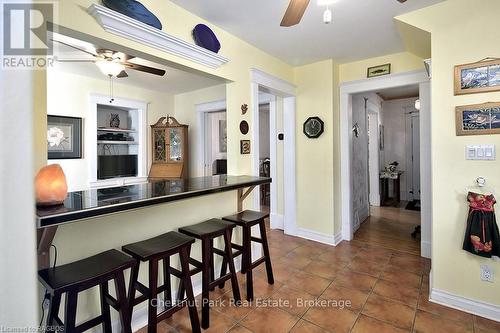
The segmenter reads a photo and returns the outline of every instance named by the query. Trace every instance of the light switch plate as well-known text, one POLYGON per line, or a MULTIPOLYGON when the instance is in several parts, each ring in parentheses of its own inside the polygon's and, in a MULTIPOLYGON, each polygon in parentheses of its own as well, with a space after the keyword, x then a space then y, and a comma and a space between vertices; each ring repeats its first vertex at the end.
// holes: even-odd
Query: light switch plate
POLYGON ((495 160, 496 158, 496 152, 495 145, 467 145, 466 148, 466 159, 469 160, 495 160))

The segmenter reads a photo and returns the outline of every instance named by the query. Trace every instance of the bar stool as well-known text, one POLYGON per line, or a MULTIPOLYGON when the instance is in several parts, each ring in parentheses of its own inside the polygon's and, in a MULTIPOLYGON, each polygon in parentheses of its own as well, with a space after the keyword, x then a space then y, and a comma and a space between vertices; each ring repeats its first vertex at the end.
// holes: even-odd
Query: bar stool
POLYGON ((110 250, 82 260, 52 268, 43 269, 38 272, 39 279, 50 294, 50 305, 47 320, 47 331, 61 331, 60 327, 64 327, 64 332, 82 332, 101 324, 104 332, 111 332, 110 306, 119 312, 122 329, 122 332, 131 333, 131 316, 126 295, 124 276, 124 270, 135 267, 135 260, 117 250, 110 250), (101 315, 76 326, 77 301, 79 292, 89 289, 96 286, 100 286, 101 315), (61 300, 61 296, 66 292, 64 323, 58 316, 61 300), (108 284, 109 280, 114 280, 117 299, 113 298, 109 293, 108 284))
POLYGON ((143 241, 123 246, 122 250, 129 254, 137 260, 137 265, 133 268, 130 280, 129 295, 128 295, 130 310, 132 314, 133 307, 147 300, 148 302, 148 333, 156 333, 158 322, 170 317, 185 306, 188 306, 192 329, 193 332, 200 333, 200 326, 191 282, 189 272, 189 256, 191 245, 195 242, 194 238, 173 231, 162 235, 143 241), (187 296, 187 299, 179 299, 179 301, 173 304, 171 292, 171 283, 170 276, 171 274, 180 279, 187 296), (140 262, 146 262, 147 260, 149 264, 149 286, 147 287, 138 281, 138 277, 140 262), (165 310, 159 314, 157 312, 157 295, 164 291, 164 298, 165 310), (181 271, 170 266, 170 257, 176 254, 179 254, 181 266, 181 271), (163 261, 163 270, 164 280, 162 286, 158 286, 158 272, 160 259, 163 261), (136 297, 136 290, 142 295, 136 297))
MULTIPOLYGON (((190 273, 192 275, 202 272, 202 315, 201 326, 206 330, 209 326, 209 291, 214 290, 216 286, 230 279, 232 284, 233 296, 237 305, 241 300, 233 258, 231 243, 232 228, 236 225, 219 219, 212 219, 207 221, 193 225, 179 228, 179 232, 198 239, 202 240, 202 262, 191 258, 189 263, 195 267, 190 273), (214 276, 214 253, 222 257, 224 262, 228 262, 230 273, 223 272, 217 280, 214 276), (225 250, 223 251, 214 247, 214 239, 223 235, 225 246, 225 250)), ((184 292, 180 289, 180 296, 184 292)))
MULTIPOLYGON (((267 277, 269 284, 274 284, 274 280, 271 261, 268 244, 264 219, 268 217, 270 214, 249 210, 245 210, 245 211, 229 216, 224 217, 223 220, 229 221, 243 228, 243 238, 242 245, 235 244, 231 244, 236 250, 233 255, 235 257, 242 255, 242 267, 241 272, 246 275, 247 300, 252 301, 254 297, 253 292, 253 279, 252 270, 260 264, 265 263, 266 267, 267 277), (262 243, 264 255, 256 261, 252 261, 252 242, 262 243), (252 227, 258 223, 261 237, 262 238, 252 237, 251 232, 252 227)), ((227 264, 223 261, 222 268, 222 273, 225 273, 227 264)), ((223 288, 225 284, 222 284, 218 287, 223 288)))

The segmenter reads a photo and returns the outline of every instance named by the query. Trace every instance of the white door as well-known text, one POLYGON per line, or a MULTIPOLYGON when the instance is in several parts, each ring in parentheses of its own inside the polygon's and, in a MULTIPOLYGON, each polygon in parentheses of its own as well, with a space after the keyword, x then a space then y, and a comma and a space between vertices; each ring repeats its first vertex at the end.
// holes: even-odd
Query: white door
POLYGON ((204 172, 204 176, 212 176, 212 167, 211 163, 212 149, 212 115, 209 111, 204 114, 204 127, 205 125, 204 131, 205 135, 204 140, 204 163, 203 168, 204 172))
POLYGON ((412 131, 411 135, 412 139, 412 192, 413 200, 420 200, 420 118, 418 113, 414 113, 416 114, 412 114, 411 121, 411 125, 412 131))
POLYGON ((375 206, 380 206, 380 199, 379 176, 379 138, 378 133, 379 125, 378 114, 376 113, 368 112, 368 157, 369 181, 369 201, 370 205, 375 206))
POLYGON ((205 147, 204 160, 204 176, 210 176, 214 175, 215 169, 215 160, 227 159, 227 141, 226 118, 226 111, 219 111, 215 112, 205 112, 205 138, 204 143, 205 147))

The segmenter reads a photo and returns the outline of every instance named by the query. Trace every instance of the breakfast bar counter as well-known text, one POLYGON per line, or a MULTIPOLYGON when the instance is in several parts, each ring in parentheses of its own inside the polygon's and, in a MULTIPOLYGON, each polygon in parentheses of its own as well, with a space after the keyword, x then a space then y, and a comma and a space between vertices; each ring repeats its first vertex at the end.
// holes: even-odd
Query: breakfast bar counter
POLYGON ((133 210, 140 209, 155 205, 217 193, 237 190, 237 211, 242 211, 243 201, 256 186, 272 183, 270 178, 247 176, 229 176, 223 175, 217 176, 170 180, 152 180, 144 183, 110 188, 93 189, 68 193, 68 197, 62 205, 51 207, 38 207, 36 213, 36 220, 38 232, 38 245, 39 267, 44 268, 49 266, 49 250, 56 232, 59 225, 70 223, 84 222, 91 218, 133 210))

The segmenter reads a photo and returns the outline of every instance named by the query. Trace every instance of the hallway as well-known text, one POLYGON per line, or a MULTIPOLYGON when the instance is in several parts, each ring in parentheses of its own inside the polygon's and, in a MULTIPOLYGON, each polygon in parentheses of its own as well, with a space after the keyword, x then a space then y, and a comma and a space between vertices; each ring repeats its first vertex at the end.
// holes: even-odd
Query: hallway
POLYGON ((403 204, 401 208, 395 207, 370 207, 370 216, 366 221, 362 223, 359 229, 354 235, 354 239, 361 242, 369 245, 380 246, 392 250, 416 255, 420 255, 420 239, 419 235, 415 240, 411 235, 417 225, 420 225, 420 211, 405 210, 403 204))

